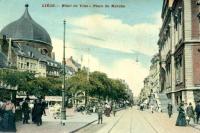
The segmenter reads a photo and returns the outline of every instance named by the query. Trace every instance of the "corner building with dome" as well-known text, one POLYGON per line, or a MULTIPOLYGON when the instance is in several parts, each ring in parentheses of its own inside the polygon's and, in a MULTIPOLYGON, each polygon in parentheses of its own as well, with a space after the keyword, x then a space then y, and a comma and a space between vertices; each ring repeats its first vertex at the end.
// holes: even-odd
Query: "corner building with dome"
POLYGON ((53 50, 51 39, 47 31, 41 26, 36 22, 33 19, 30 15, 28 9, 28 4, 26 4, 25 7, 25 11, 23 15, 17 20, 9 24, 2 29, 0 33, 0 63, 1 63, 0 67, 7 67, 16 69, 20 71, 29 71, 35 73, 37 77, 38 76, 46 77, 49 76, 59 76, 59 72, 61 68, 61 64, 55 61, 55 55, 56 54, 52 53, 52 48, 53 50))

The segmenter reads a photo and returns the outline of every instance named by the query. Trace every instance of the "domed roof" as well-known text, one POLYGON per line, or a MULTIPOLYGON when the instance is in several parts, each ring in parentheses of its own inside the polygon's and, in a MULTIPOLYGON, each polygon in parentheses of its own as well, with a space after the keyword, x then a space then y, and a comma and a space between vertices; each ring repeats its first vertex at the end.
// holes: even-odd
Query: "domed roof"
POLYGON ((2 29, 1 34, 5 35, 9 38, 11 38, 15 40, 25 40, 30 41, 41 42, 46 44, 51 45, 51 39, 49 35, 45 29, 34 21, 31 17, 28 11, 28 4, 25 5, 26 8, 24 13, 21 18, 9 24, 5 27, 2 29))

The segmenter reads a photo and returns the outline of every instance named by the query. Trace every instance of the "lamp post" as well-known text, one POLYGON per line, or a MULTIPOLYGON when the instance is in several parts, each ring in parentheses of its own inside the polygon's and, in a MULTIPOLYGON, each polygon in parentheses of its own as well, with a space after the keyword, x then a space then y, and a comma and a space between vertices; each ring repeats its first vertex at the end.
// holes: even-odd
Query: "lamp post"
POLYGON ((64 65, 63 72, 64 70, 63 79, 62 96, 62 101, 61 116, 61 124, 64 125, 65 125, 66 115, 65 100, 65 65, 66 67, 65 58, 65 26, 66 22, 64 19, 64 30, 63 45, 63 67, 64 65))

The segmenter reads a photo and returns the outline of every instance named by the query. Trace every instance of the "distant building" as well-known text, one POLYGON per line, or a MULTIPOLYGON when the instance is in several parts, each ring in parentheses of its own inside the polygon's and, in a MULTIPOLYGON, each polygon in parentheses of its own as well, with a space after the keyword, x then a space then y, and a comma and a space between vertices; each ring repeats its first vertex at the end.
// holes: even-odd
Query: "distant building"
POLYGON ((148 76, 144 79, 143 83, 144 83, 143 89, 142 87, 139 98, 140 102, 144 102, 146 99, 147 101, 151 93, 150 85, 149 76, 148 76))
POLYGON ((81 70, 81 65, 74 60, 72 56, 66 60, 66 66, 70 68, 72 72, 77 72, 80 68, 81 70))
POLYGON ((160 76, 159 78, 160 74, 160 70, 159 59, 159 55, 158 54, 154 55, 154 56, 151 61, 151 64, 149 74, 150 90, 152 90, 152 93, 159 93, 160 91, 160 84, 159 80, 160 76))
POLYGON ((142 90, 141 89, 141 94, 140 94, 142 97, 142 99, 148 99, 151 94, 154 93, 159 93, 160 91, 160 84, 159 80, 160 74, 159 56, 157 53, 156 55, 154 55, 151 61, 151 65, 150 67, 149 74, 144 80, 144 86, 142 90))

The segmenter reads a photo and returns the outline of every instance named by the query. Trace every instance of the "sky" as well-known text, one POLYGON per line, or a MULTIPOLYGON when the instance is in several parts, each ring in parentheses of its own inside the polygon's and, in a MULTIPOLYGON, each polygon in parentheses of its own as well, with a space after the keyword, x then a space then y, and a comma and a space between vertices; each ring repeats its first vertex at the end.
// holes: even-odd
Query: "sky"
POLYGON ((101 71, 107 73, 108 77, 112 78, 123 79, 125 80, 134 94, 134 96, 137 96, 143 86, 143 80, 149 73, 149 68, 151 64, 150 60, 158 51, 157 43, 159 30, 161 26, 161 17, 162 0, 0 0, 0 30, 8 24, 20 18, 25 10, 24 4, 29 3, 29 12, 32 18, 48 32, 51 38, 53 47, 57 61, 61 62, 63 54, 62 55, 63 43, 63 20, 66 19, 66 58, 73 56, 74 59, 80 63, 90 68, 90 71, 101 71), (46 4, 54 4, 56 7, 44 7, 46 4), (123 5, 123 7, 112 7, 112 5, 123 5), (105 7, 106 4, 110 7, 105 7), (65 5, 65 7, 61 6, 65 5))

